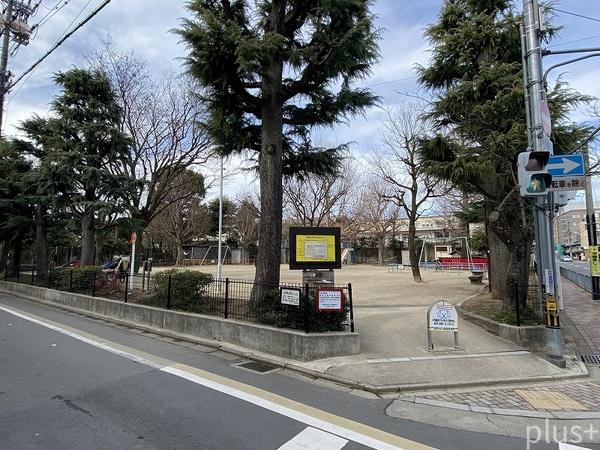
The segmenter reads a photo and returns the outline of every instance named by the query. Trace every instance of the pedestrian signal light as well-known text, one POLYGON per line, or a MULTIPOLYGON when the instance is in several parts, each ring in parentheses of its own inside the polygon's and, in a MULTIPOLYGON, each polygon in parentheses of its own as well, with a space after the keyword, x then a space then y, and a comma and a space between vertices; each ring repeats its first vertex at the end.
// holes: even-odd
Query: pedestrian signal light
POLYGON ((518 155, 518 178, 520 193, 522 197, 541 196, 546 195, 551 184, 552 178, 548 171, 547 166, 550 155, 550 152, 544 151, 535 151, 531 152, 523 152, 518 155))

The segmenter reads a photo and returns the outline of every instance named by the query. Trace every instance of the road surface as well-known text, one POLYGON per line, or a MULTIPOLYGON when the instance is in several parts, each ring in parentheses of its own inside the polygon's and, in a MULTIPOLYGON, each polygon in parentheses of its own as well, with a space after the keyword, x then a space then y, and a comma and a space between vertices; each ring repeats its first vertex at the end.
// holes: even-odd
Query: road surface
MULTIPOLYGON (((28 302, 0 293, 0 448, 5 449, 279 449, 285 450, 391 448, 419 449, 427 447, 468 450, 525 448, 525 440, 481 433, 466 432, 445 428, 442 419, 438 427, 385 416, 384 412, 389 399, 369 399, 307 381, 301 377, 283 370, 265 374, 256 374, 235 366, 240 360, 236 357, 213 349, 156 335, 28 302)), ((558 449, 557 444, 530 446, 535 449, 558 449)))

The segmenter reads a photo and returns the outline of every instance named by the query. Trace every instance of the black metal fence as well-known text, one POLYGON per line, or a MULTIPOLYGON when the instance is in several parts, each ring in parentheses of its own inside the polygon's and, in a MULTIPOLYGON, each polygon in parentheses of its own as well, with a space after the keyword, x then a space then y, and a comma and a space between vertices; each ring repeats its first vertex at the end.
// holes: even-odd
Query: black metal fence
POLYGON ((93 267, 50 269, 45 273, 39 273, 32 267, 23 266, 19 268, 6 267, 4 280, 42 287, 162 308, 190 312, 305 331, 316 332, 354 330, 354 322, 351 284, 341 286, 283 283, 277 285, 257 284, 252 281, 225 278, 217 281, 209 274, 190 271, 168 271, 136 275, 106 271, 93 267), (344 301, 341 311, 322 311, 318 309, 317 289, 332 288, 341 291, 344 301), (281 289, 286 289, 297 293, 297 304, 284 304, 281 300, 281 289))

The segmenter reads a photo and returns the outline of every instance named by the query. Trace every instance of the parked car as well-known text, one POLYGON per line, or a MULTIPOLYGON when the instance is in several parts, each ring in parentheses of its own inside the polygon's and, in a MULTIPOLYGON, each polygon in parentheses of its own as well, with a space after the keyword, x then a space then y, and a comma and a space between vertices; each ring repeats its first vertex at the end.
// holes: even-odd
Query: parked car
POLYGON ((573 260, 571 256, 569 255, 563 255, 562 258, 562 262, 573 262, 573 260))

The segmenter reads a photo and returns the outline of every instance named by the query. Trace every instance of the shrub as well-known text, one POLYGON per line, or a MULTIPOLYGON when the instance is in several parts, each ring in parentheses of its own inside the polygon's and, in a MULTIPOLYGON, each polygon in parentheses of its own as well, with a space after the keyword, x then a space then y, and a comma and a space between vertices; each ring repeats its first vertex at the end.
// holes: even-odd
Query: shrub
POLYGON ((253 303, 254 311, 260 323, 283 328, 288 328, 300 330, 305 330, 308 325, 309 332, 340 331, 344 330, 349 311, 349 300, 346 298, 344 311, 338 312, 321 312, 316 309, 316 288, 309 288, 308 295, 308 306, 306 303, 306 292, 303 288, 301 295, 301 303, 300 307, 286 305, 282 305, 279 298, 280 293, 279 289, 272 289, 264 290, 259 297, 253 303))
POLYGON ((208 286, 213 280, 213 275, 196 271, 172 269, 156 273, 153 278, 153 284, 155 295, 152 304, 156 306, 165 307, 167 302, 169 285, 169 277, 171 277, 171 290, 170 295, 172 308, 181 310, 190 311, 197 309, 198 306, 202 304, 208 286))
POLYGON ((72 291, 73 292, 90 293, 92 290, 93 285, 97 278, 102 275, 102 271, 101 267, 95 266, 81 266, 63 270, 58 274, 56 274, 56 281, 59 287, 59 289, 68 291, 70 286, 72 291), (71 278, 71 271, 72 273, 72 281, 71 278))

